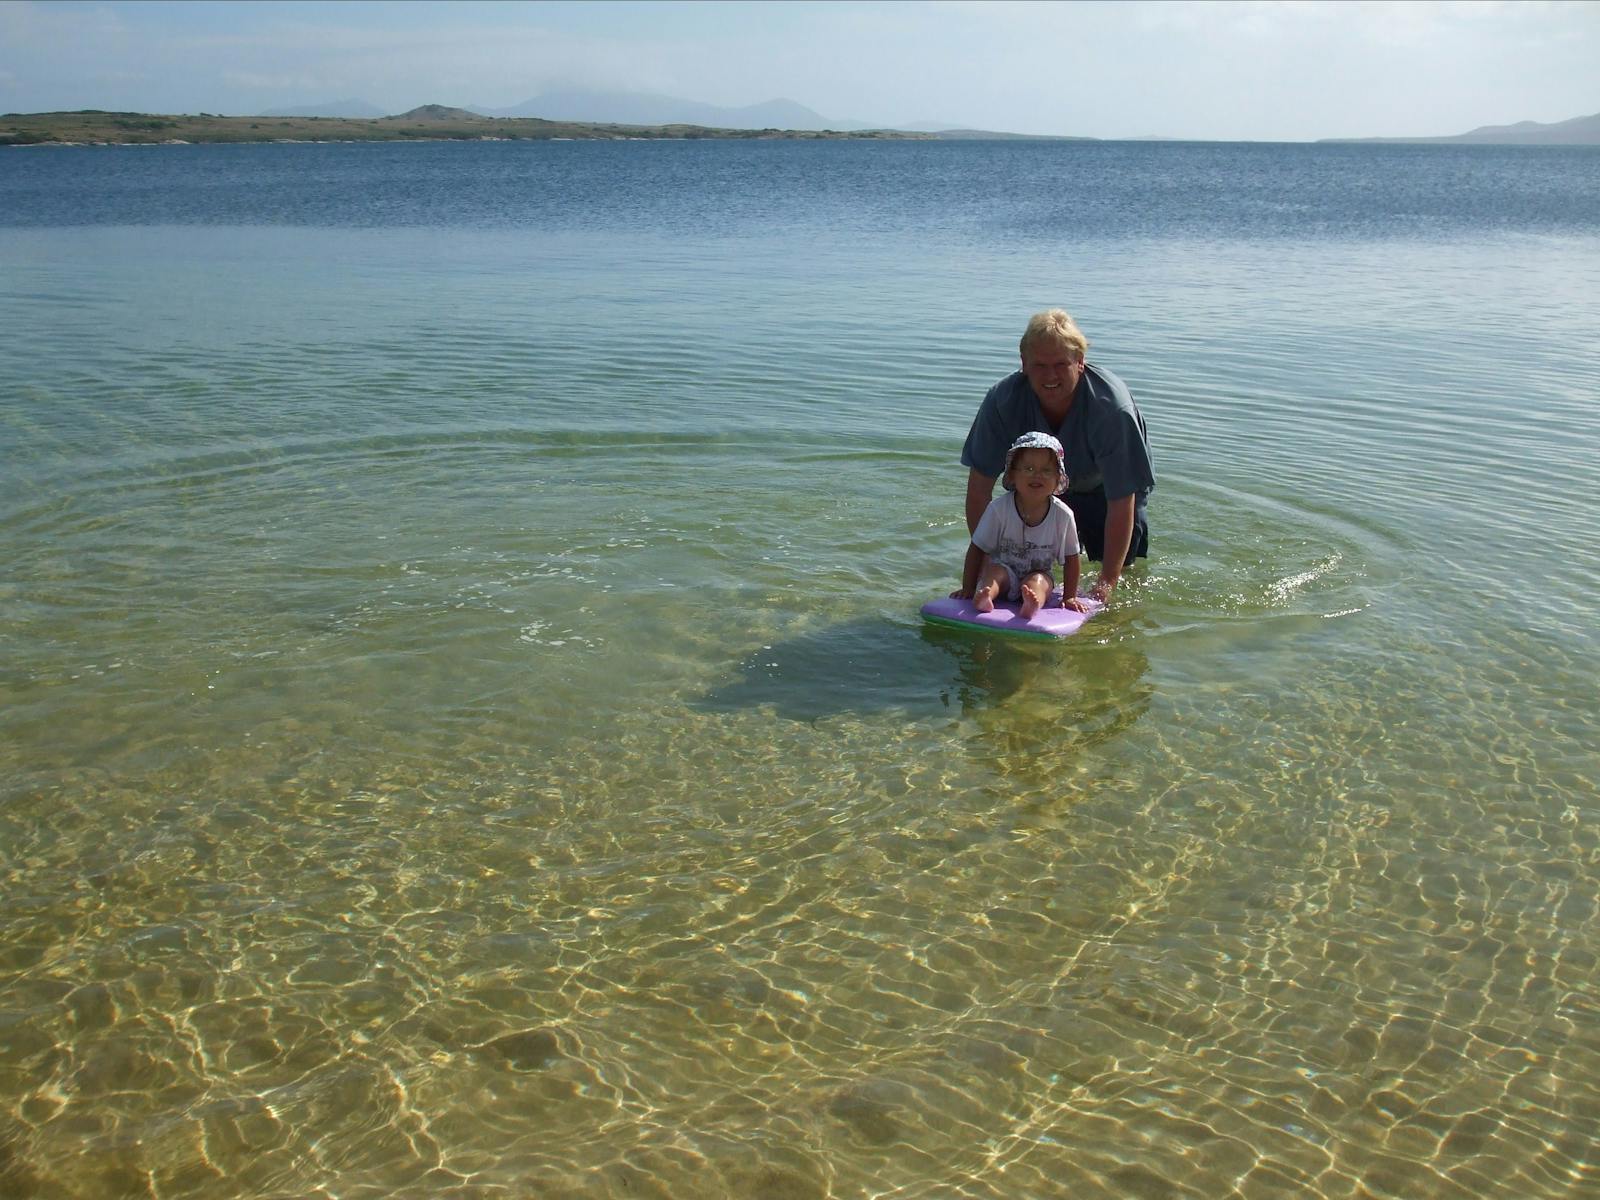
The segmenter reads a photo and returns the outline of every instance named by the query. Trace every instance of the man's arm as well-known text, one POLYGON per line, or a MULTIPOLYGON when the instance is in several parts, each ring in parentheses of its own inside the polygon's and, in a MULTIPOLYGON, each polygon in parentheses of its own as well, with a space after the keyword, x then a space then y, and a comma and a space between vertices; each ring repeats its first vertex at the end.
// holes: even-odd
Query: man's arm
POLYGON ((965 513, 969 536, 976 531, 977 526, 992 498, 995 481, 995 477, 985 475, 974 468, 969 468, 965 507, 965 513))
MULTIPOLYGON (((995 480, 970 467, 965 506, 969 536, 975 533, 978 525, 988 507, 992 494, 995 480)), ((970 599, 974 592, 987 555, 975 544, 969 542, 963 565, 961 588, 951 594, 953 598, 970 599)))
POLYGON ((1107 515, 1104 530, 1104 554, 1099 578, 1090 593, 1094 598, 1103 602, 1119 581, 1131 542, 1135 519, 1135 494, 1107 501, 1107 515))

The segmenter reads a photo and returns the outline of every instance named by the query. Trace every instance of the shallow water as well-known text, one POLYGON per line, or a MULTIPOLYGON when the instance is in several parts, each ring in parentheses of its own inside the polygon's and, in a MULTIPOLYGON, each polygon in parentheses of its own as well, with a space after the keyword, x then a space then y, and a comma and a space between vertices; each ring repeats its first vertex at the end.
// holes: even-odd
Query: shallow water
POLYGON ((1427 148, 680 144, 15 150, 0 160, 0 316, 9 332, 0 414, 0 1192, 59 1196, 1568 1196, 1600 1188, 1600 854, 1595 747, 1600 481, 1598 154, 1427 148), (1063 646, 1008 645, 923 627, 915 609, 960 569, 959 442, 982 390, 1009 369, 1026 314, 1062 302, 1141 401, 1155 440, 1154 553, 1083 633, 1063 646))

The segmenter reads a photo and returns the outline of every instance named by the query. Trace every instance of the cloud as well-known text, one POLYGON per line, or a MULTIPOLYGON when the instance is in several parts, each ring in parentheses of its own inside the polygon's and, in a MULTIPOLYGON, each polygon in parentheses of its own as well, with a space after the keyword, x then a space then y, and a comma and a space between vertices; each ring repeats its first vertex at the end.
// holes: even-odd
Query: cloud
POLYGON ((109 36, 126 37, 131 30, 115 10, 103 6, 81 5, 46 5, 24 0, 9 0, 0 4, 0 38, 13 53, 39 48, 53 48, 73 39, 97 39, 109 36))
POLYGON ((930 120, 1017 132, 1283 138, 1459 130, 1518 119, 1560 119, 1592 108, 1592 63, 1600 47, 1600 3, 1285 0, 1043 4, 1001 0, 936 0, 930 3, 521 4, 337 3, 318 6, 253 4, 62 5, 0 2, 0 40, 11 79, 0 78, 11 105, 251 112, 276 105, 355 96, 397 112, 425 101, 502 108, 559 85, 660 92, 728 106, 791 98, 829 117, 894 124, 930 120))
POLYGON ((308 72, 286 73, 262 73, 247 71, 224 70, 220 76, 223 81, 231 86, 257 91, 315 92, 332 86, 321 76, 308 72))
POLYGON ((173 39, 164 51, 169 57, 218 63, 217 78, 228 86, 258 92, 311 94, 331 88, 341 94, 371 93, 373 99, 409 105, 422 99, 509 105, 525 100, 549 84, 569 80, 577 69, 587 84, 640 89, 684 81, 650 66, 672 58, 672 47, 581 36, 543 27, 507 24, 440 25, 427 28, 368 28, 337 24, 310 24, 282 21, 242 34, 193 34, 173 39))
POLYGON ((1332 38, 1337 41, 1389 48, 1425 46, 1459 31, 1518 22, 1540 14, 1544 24, 1558 7, 1531 0, 1506 3, 1495 0, 1342 0, 1337 4, 1314 0, 1190 0, 1184 3, 1168 2, 1143 3, 1130 6, 1134 22, 1144 32, 1178 34, 1231 45, 1241 39, 1309 48, 1332 38))

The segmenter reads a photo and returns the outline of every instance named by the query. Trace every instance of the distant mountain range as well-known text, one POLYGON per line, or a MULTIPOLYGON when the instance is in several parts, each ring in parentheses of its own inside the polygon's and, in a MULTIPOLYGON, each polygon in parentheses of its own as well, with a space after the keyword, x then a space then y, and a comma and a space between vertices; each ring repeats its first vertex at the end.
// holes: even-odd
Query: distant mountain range
MULTIPOLYGON (((506 109, 480 105, 467 106, 464 110, 481 116, 652 126, 682 124, 724 129, 861 130, 880 127, 859 120, 831 120, 801 104, 782 98, 750 106, 727 107, 652 93, 565 89, 549 91, 506 109)), ((364 100, 348 99, 317 105, 277 108, 255 115, 274 117, 382 118, 390 114, 364 100)), ((932 125, 912 131, 933 132, 932 125)))
MULTIPOLYGON (((828 118, 793 100, 779 99, 742 107, 725 107, 653 93, 593 90, 569 88, 548 91, 507 109, 473 105, 463 111, 483 116, 645 126, 686 125, 742 130, 854 131, 888 129, 929 134, 942 138, 1024 138, 1035 136, 962 128, 927 121, 895 126, 852 119, 828 118)), ((1600 114, 1547 124, 1525 121, 1510 125, 1484 126, 1459 135, 1422 137, 1330 138, 1323 142, 1427 144, 1442 143, 1600 145, 1600 114)), ((259 116, 296 117, 382 118, 383 110, 361 99, 348 99, 325 104, 274 109, 259 116)))
POLYGON ((348 99, 316 105, 276 108, 252 115, 263 117, 321 117, 367 119, 376 119, 388 115, 379 107, 358 99, 348 99))
POLYGON ((501 117, 537 117, 545 119, 640 125, 686 124, 717 128, 823 130, 856 130, 874 127, 863 121, 830 119, 792 100, 776 99, 749 106, 725 107, 653 93, 563 89, 548 91, 510 108, 469 107, 483 115, 501 117))
POLYGON ((1524 121, 1509 125, 1483 126, 1462 134, 1449 136, 1321 139, 1328 142, 1346 142, 1410 144, 1433 144, 1452 143, 1551 145, 1600 145, 1600 113, 1553 123, 1524 121))
MULTIPOLYGON (((480 105, 465 106, 465 111, 488 117, 534 117, 548 120, 652 126, 683 124, 723 129, 833 131, 855 131, 892 128, 881 123, 827 117, 797 102, 782 98, 748 106, 726 107, 654 93, 567 88, 547 91, 517 105, 502 108, 480 105)), ((380 118, 391 114, 361 99, 348 99, 314 105, 276 108, 254 115, 272 117, 298 117, 380 118)), ((1017 137, 1030 136, 951 128, 948 123, 923 122, 892 127, 902 131, 970 136, 1017 137)))

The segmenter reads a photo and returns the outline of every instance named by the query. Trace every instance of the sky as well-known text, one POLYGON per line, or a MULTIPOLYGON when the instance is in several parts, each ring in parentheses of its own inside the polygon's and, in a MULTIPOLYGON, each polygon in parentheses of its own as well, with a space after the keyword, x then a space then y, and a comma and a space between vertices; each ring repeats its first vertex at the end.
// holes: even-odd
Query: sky
POLYGON ((522 2, 163 0, 0 0, 0 111, 112 110, 239 115, 357 98, 396 114, 425 103, 507 109, 549 90, 574 87, 656 93, 735 108, 781 98, 798 102, 831 119, 895 126, 924 123, 1028 134, 1294 141, 1331 137, 1451 135, 1488 124, 1559 121, 1600 112, 1600 0, 1137 0, 1042 2, 1007 0, 785 0, 522 2))

